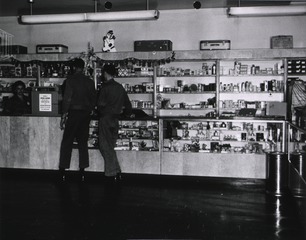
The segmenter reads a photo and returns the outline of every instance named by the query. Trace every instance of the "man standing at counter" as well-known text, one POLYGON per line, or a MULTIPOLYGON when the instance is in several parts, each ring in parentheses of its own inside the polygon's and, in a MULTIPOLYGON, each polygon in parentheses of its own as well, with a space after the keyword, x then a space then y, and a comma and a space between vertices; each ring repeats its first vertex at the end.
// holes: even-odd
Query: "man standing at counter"
POLYGON ((79 167, 82 181, 84 181, 84 172, 85 168, 89 167, 88 141, 90 117, 96 103, 96 92, 94 82, 87 76, 85 76, 83 72, 85 63, 82 59, 75 59, 73 62, 75 73, 67 78, 65 81, 65 88, 63 100, 63 113, 61 119, 61 129, 64 129, 63 139, 61 143, 59 167, 62 180, 65 181, 65 169, 69 169, 71 160, 71 156, 74 138, 77 138, 79 153, 79 167))
POLYGON ((99 95, 97 105, 99 113, 99 148, 102 155, 104 159, 105 165, 105 177, 112 182, 117 182, 121 180, 121 169, 117 157, 115 149, 116 143, 118 137, 119 123, 119 116, 123 113, 127 116, 132 116, 132 106, 128 96, 123 86, 119 83, 114 80, 114 76, 116 75, 116 68, 112 65, 104 65, 102 72, 102 81, 103 81, 99 95))

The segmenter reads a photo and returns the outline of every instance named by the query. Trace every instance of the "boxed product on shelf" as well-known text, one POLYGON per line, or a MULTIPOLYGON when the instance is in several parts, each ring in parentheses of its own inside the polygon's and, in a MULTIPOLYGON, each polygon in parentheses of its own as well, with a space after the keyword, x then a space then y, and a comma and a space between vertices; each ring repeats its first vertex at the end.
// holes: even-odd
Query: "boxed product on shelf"
POLYGON ((289 49, 293 48, 293 36, 291 35, 280 35, 278 36, 272 36, 271 39, 271 48, 274 49, 289 49))
POLYGON ((200 43, 200 50, 229 50, 230 48, 230 40, 201 40, 200 43))
POLYGON ((138 40, 134 42, 134 51, 172 51, 172 42, 169 40, 138 40))
POLYGON ((36 53, 68 53, 68 47, 64 45, 60 44, 40 44, 36 46, 36 53))

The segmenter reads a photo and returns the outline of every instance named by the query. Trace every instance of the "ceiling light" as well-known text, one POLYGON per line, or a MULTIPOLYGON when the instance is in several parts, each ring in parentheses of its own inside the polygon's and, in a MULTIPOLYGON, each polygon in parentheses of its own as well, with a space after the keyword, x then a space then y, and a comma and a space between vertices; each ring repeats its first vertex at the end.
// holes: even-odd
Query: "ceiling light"
POLYGON ((26 24, 35 24, 58 23, 69 23, 99 21, 125 21, 148 20, 155 20, 159 18, 159 10, 143 10, 141 11, 130 11, 110 12, 86 13, 64 14, 58 14, 36 15, 26 15, 20 16, 20 22, 26 24))
POLYGON ((110 12, 89 13, 87 13, 87 21, 126 21, 145 20, 151 20, 158 19, 159 17, 159 11, 155 10, 143 10, 141 11, 130 11, 110 12))
POLYGON ((104 6, 106 10, 110 10, 112 7, 112 3, 108 1, 106 1, 104 5, 104 6))
POLYGON ((231 16, 240 16, 244 17, 255 16, 287 16, 298 15, 302 15, 306 14, 306 5, 290 5, 288 6, 272 6, 252 7, 232 7, 228 9, 228 15, 231 16))
POLYGON ((36 24, 55 23, 61 23, 80 22, 84 22, 86 19, 86 13, 78 13, 74 14, 57 14, 37 15, 24 15, 20 17, 21 22, 27 24, 36 24))
POLYGON ((201 2, 197 1, 194 1, 193 6, 195 9, 200 9, 201 7, 201 2))

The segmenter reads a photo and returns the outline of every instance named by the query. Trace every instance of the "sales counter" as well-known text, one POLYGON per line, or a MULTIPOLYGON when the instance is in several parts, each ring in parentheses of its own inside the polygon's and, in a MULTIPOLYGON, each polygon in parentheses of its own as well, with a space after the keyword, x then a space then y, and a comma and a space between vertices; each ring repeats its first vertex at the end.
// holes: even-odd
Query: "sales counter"
MULTIPOLYGON (((40 169, 58 169, 60 147, 63 131, 60 130, 60 116, 47 117, 37 116, 0 116, 0 168, 17 168, 40 169)), ((123 171, 129 173, 135 173, 158 174, 160 171, 159 152, 122 151, 118 151, 118 157, 121 163, 123 171)), ((98 149, 89 149, 90 166, 87 171, 104 171, 104 161, 98 149)), ((73 149, 71 165, 71 170, 78 170, 78 149, 73 149)))
MULTIPOLYGON (((191 176, 225 177, 234 178, 243 178, 266 179, 266 159, 265 154, 241 154, 201 153, 187 152, 179 153, 175 152, 157 151, 131 151, 117 151, 118 158, 124 173, 191 176)), ((60 147, 63 131, 60 130, 60 116, 32 116, 0 116, 0 168, 7 168, 47 169, 54 170, 58 169, 60 147)), ((98 149, 89 149, 90 166, 87 171, 91 171, 104 172, 104 161, 98 149)), ((72 156, 71 170, 78 170, 78 150, 74 148, 72 156)), ((162 120, 156 119, 161 124, 162 120)), ((158 134, 162 137, 162 131, 158 134)), ((161 150, 161 143, 159 144, 161 150)), ((160 129, 163 129, 161 125, 160 129)))

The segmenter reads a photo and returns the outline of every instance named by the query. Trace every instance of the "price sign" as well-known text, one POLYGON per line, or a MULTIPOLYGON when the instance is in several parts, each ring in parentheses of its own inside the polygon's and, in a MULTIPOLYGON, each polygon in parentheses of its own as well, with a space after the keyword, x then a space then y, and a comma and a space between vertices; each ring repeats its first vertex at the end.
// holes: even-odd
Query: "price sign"
POLYGON ((44 112, 52 112, 52 94, 47 94, 43 93, 45 94, 39 94, 39 111, 44 112))

